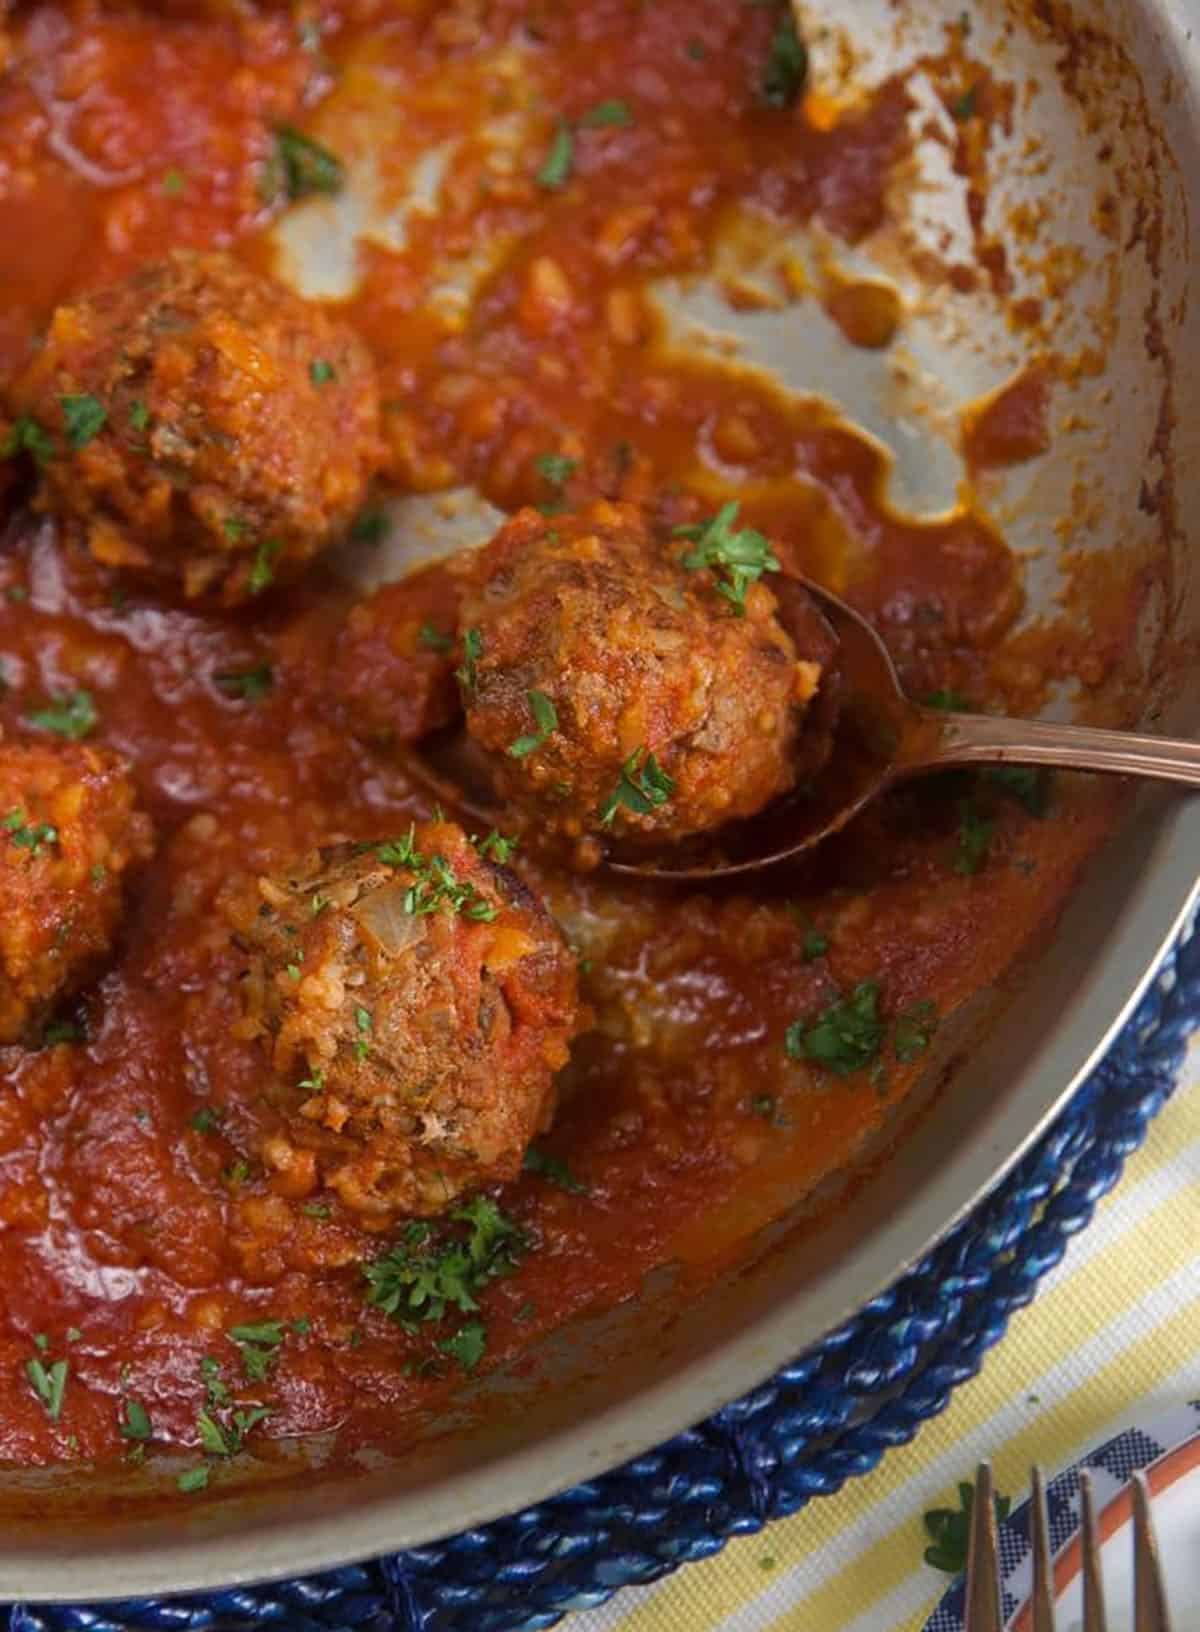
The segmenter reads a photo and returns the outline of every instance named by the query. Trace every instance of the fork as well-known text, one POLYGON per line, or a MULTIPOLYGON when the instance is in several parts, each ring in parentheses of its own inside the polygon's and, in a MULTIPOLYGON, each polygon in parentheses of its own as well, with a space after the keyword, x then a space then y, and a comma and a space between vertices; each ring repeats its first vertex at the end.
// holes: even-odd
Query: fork
MULTIPOLYGON (((978 1469, 972 1511, 966 1589, 965 1632, 1003 1632, 997 1525, 991 1467, 983 1462, 978 1469)), ((1143 1474, 1137 1471, 1131 1480, 1134 1527, 1134 1632, 1171 1632, 1150 1510, 1149 1489, 1143 1474)), ((1044 1481, 1040 1468, 1032 1469, 1031 1509, 1034 1575, 1031 1632, 1055 1632, 1053 1576, 1044 1481)), ((1080 1471, 1082 1516, 1083 1632, 1107 1632, 1100 1559, 1100 1541, 1090 1471, 1080 1471)))

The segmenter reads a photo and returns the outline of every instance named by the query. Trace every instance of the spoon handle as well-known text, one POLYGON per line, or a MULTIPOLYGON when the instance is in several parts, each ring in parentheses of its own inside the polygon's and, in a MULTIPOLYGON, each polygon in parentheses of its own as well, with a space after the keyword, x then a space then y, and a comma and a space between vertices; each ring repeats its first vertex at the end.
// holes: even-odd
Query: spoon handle
POLYGON ((1061 723, 957 713, 942 714, 922 708, 922 724, 927 728, 912 735, 910 752, 902 753, 898 774, 905 776, 950 766, 1015 763, 1147 777, 1200 788, 1200 743, 1061 723))

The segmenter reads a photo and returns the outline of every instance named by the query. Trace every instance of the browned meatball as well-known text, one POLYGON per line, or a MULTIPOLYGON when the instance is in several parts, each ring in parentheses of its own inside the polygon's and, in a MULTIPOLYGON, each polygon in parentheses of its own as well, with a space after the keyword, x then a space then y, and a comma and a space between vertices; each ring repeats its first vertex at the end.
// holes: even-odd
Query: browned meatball
POLYGON ((489 753, 497 790, 549 828, 574 839, 611 832, 679 839, 755 812, 794 785, 800 724, 821 677, 822 660, 798 657, 792 639, 776 619, 776 599, 762 582, 729 582, 707 565, 695 565, 695 543, 651 526, 636 507, 597 502, 575 514, 547 519, 531 509, 517 514, 482 552, 476 577, 461 606, 461 683, 469 732, 489 753))
POLYGON ((71 992, 90 975, 111 944, 121 912, 124 873, 148 857, 152 849, 150 820, 135 808, 135 792, 122 760, 108 752, 83 746, 2 745, 0 749, 0 1042, 10 1043, 30 1036, 55 1000, 71 992))
POLYGON ((577 1017, 576 962, 551 919, 514 875, 481 853, 452 823, 417 824, 397 840, 367 848, 343 846, 309 857, 285 878, 261 878, 252 896, 234 890, 227 909, 250 960, 245 982, 247 1034, 263 1036, 295 1102, 284 1108, 287 1138, 269 1140, 263 1157, 294 1184, 298 1172, 313 1188, 320 1179, 350 1207, 366 1215, 435 1214, 466 1190, 515 1177, 530 1139, 549 1124, 555 1105, 554 1073, 565 1064, 577 1017))
POLYGON ((282 286, 224 255, 179 252, 141 268, 125 281, 57 308, 44 346, 7 394, 18 433, 8 441, 34 452, 46 503, 83 524, 91 552, 105 564, 135 568, 182 585, 189 597, 218 592, 226 604, 238 603, 296 572, 349 525, 381 460, 377 387, 371 358, 351 330, 282 286))

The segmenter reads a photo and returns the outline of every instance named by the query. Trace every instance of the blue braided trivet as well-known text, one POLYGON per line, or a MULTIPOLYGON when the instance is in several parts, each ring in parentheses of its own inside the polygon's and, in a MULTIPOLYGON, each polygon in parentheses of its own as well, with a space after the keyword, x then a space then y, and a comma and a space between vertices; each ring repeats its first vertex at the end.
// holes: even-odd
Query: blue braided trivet
POLYGON ((1200 933, 1183 937, 1110 1051, 1044 1138, 969 1219, 892 1288, 765 1385, 646 1455, 538 1506, 444 1541, 372 1562, 284 1583, 166 1600, 139 1600, 101 1606, 6 1607, 8 1632, 116 1632, 274 1627, 299 1632, 530 1632, 553 1625, 565 1610, 595 1606, 624 1585, 649 1582, 683 1563, 714 1554, 731 1535, 749 1533, 874 1468, 888 1447, 909 1441, 923 1421, 943 1410, 954 1388, 972 1377, 1016 1310, 1031 1301, 1041 1278, 1062 1259, 1069 1238, 1084 1228, 1173 1089, 1189 1034, 1200 1022, 1200 933))

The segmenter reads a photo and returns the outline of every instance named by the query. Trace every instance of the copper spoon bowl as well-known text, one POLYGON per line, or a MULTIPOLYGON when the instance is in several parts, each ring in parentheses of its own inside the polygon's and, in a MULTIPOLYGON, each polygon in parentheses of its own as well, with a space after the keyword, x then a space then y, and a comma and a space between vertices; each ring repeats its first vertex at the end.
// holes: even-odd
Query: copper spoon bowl
MULTIPOLYGON (((907 698, 885 645, 873 627, 847 603, 809 579, 794 577, 773 581, 785 627, 805 616, 805 591, 817 603, 836 636, 840 710, 829 761, 812 785, 775 802, 757 816, 728 825, 716 834, 653 851, 613 848, 603 865, 615 874, 648 880, 704 882, 745 875, 794 860, 842 829, 880 794, 910 778, 947 769, 985 765, 1041 766, 1144 777, 1200 788, 1200 744, 1114 730, 934 709, 907 698)), ((439 800, 485 824, 496 825, 503 813, 488 802, 485 783, 454 750, 411 756, 411 771, 439 800)))

